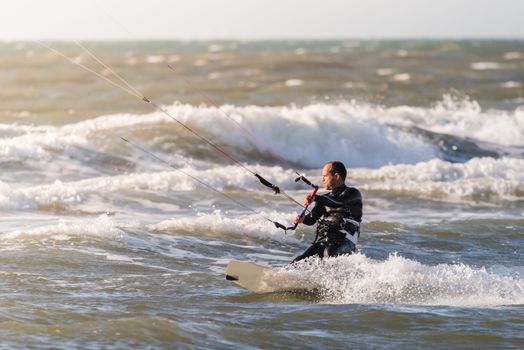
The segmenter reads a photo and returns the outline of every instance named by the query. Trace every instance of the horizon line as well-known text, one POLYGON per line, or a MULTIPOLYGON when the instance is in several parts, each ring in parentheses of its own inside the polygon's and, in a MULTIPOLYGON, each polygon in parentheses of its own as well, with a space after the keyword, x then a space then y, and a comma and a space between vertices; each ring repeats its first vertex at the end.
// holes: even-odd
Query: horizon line
POLYGON ((327 42, 332 41, 472 41, 476 40, 511 41, 524 41, 524 37, 480 36, 415 36, 411 37, 407 36, 375 37, 376 36, 362 37, 358 37, 283 37, 282 38, 270 37, 243 38, 229 37, 190 38, 172 37, 155 37, 133 38, 118 37, 106 38, 91 38, 87 37, 71 38, 46 37, 42 38, 0 38, 0 42, 4 43, 15 42, 36 42, 41 41, 64 42, 86 41, 91 42, 126 42, 161 41, 197 42, 220 41, 257 42, 282 41, 298 41, 302 42, 309 41, 327 42))

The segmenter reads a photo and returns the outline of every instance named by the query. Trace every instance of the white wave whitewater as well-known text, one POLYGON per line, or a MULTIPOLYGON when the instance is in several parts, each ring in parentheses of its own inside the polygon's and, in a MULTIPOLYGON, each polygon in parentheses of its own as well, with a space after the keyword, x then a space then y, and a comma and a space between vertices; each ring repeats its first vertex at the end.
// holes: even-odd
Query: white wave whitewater
POLYGON ((404 164, 385 166, 378 169, 354 169, 353 174, 355 179, 362 183, 362 188, 366 190, 385 191, 389 192, 406 193, 424 198, 439 199, 449 201, 466 199, 485 200, 492 198, 511 200, 521 200, 524 195, 524 160, 513 158, 475 158, 463 163, 452 163, 437 159, 412 165, 404 164))
MULTIPOLYGON (((286 190, 300 191, 301 185, 293 183, 293 170, 277 165, 261 165, 257 162, 266 150, 257 147, 244 133, 221 113, 226 112, 238 122, 252 130, 276 152, 303 167, 320 167, 326 159, 340 159, 350 165, 352 181, 364 190, 449 201, 498 199, 520 201, 524 195, 524 164, 517 147, 510 156, 505 147, 498 157, 475 157, 464 162, 455 163, 441 159, 440 139, 416 132, 422 127, 427 132, 448 132, 457 137, 474 137, 480 146, 489 141, 490 145, 519 147, 521 140, 514 136, 524 134, 521 109, 510 112, 480 110, 478 104, 468 99, 461 101, 446 95, 436 106, 427 109, 407 107, 388 108, 362 103, 313 104, 303 107, 221 106, 222 111, 211 107, 174 104, 167 109, 178 119, 205 134, 218 144, 235 153, 255 170, 286 190), (497 138, 487 131, 497 130, 497 138)), ((249 173, 236 170, 234 166, 224 165, 225 160, 211 152, 194 151, 200 147, 199 142, 160 111, 148 114, 129 114, 109 115, 62 126, 1 125, 0 151, 3 163, 13 168, 5 175, 18 179, 17 183, 0 181, 0 207, 6 210, 18 210, 94 204, 93 199, 111 193, 116 194, 125 191, 192 191, 200 187, 181 172, 166 170, 166 166, 124 143, 119 136, 130 137, 187 173, 198 173, 200 178, 215 188, 265 192, 249 173), (36 169, 38 176, 27 176, 36 169), (134 168, 121 165, 134 163, 134 168)), ((308 176, 317 177, 318 170, 305 170, 308 176)))
MULTIPOLYGON (((378 118, 366 105, 350 104, 327 105, 323 104, 314 104, 303 108, 293 107, 260 107, 256 106, 244 107, 222 106, 221 109, 249 129, 274 150, 288 160, 309 167, 319 167, 328 156, 346 161, 357 166, 365 166, 374 167, 390 163, 411 163, 423 160, 428 160, 435 156, 435 148, 419 137, 395 128, 378 118)), ((120 136, 126 136, 134 132, 143 131, 149 127, 160 129, 170 124, 175 133, 185 135, 186 131, 176 128, 176 122, 161 112, 155 112, 150 114, 140 115, 118 115, 104 116, 70 125, 60 127, 44 126, 35 127, 3 125, 3 130, 17 136, 4 138, 0 144, 0 152, 9 157, 8 160, 40 159, 54 151, 71 152, 76 147, 96 146, 89 139, 101 134, 106 135, 105 148, 118 141, 120 136)), ((177 104, 167 108, 170 114, 180 121, 210 136, 218 143, 225 143, 231 147, 240 149, 247 153, 256 147, 243 131, 222 115, 222 111, 211 107, 198 107, 177 104)), ((189 142, 196 144, 201 140, 195 139, 189 142)))
MULTIPOLYGON (((464 163, 451 163, 437 159, 411 165, 394 165, 373 169, 358 168, 351 170, 352 181, 357 183, 362 190, 405 194, 417 197, 450 202, 464 200, 480 200, 499 199, 519 201, 524 197, 524 160, 511 158, 494 159, 490 158, 476 158, 464 163)), ((184 173, 198 173, 201 180, 218 190, 231 189, 242 191, 260 192, 263 196, 267 192, 248 172, 238 172, 235 166, 218 167, 202 170, 197 167, 185 166, 179 168, 183 173, 177 170, 94 177, 88 179, 68 182, 56 181, 51 184, 32 186, 16 186, 0 181, 0 207, 6 210, 36 209, 42 206, 71 206, 88 203, 94 197, 128 191, 174 191, 191 192, 202 186, 189 178, 184 173)), ((252 168, 263 174, 271 181, 279 184, 287 190, 300 191, 304 187, 293 181, 293 171, 273 166, 258 166, 252 168)), ((317 171, 307 171, 308 176, 316 176, 317 171)))
POLYGON ((361 254, 346 257, 332 258, 323 260, 311 259, 283 269, 278 273, 276 278, 310 280, 318 289, 323 301, 331 303, 358 304, 432 305, 439 305, 461 307, 488 307, 518 305, 524 304, 524 280, 521 276, 521 268, 508 268, 504 271, 490 271, 487 267, 475 268, 462 264, 440 264, 432 267, 393 253, 384 261, 378 261, 361 254))
MULTIPOLYGON (((302 107, 262 107, 258 106, 238 107, 226 105, 219 108, 176 104, 166 107, 170 114, 180 121, 211 137, 219 144, 223 143, 248 153, 258 148, 246 133, 223 115, 225 113, 250 130, 273 150, 287 159, 307 167, 320 167, 327 157, 341 159, 357 167, 375 167, 391 164, 410 164, 430 160, 439 155, 436 141, 405 127, 416 127, 427 131, 471 139, 484 143, 502 146, 523 146, 522 135, 524 131, 524 112, 520 109, 513 111, 481 110, 477 102, 466 99, 461 101, 446 95, 443 100, 431 108, 399 107, 386 107, 358 102, 331 104, 313 104, 302 107)), ((60 127, 7 124, 0 125, 3 136, 0 145, 0 153, 4 155, 4 161, 14 161, 28 159, 41 159, 52 154, 71 151, 78 147, 109 148, 122 137, 140 131, 160 130, 166 127, 180 137, 189 137, 186 131, 178 128, 176 122, 161 112, 147 114, 124 114, 104 116, 60 127), (104 135, 105 142, 98 139, 104 135)), ((201 140, 188 138, 190 143, 197 144, 201 140)), ((267 151, 261 146, 260 152, 267 151)), ((154 142, 155 138, 146 141, 154 142)))

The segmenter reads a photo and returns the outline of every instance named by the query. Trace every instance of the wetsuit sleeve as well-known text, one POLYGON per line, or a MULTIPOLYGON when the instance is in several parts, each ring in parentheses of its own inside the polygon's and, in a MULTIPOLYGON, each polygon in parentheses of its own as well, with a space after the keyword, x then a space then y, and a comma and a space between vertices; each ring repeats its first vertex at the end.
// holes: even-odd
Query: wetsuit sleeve
POLYGON ((357 189, 351 188, 346 189, 339 197, 335 199, 335 198, 323 195, 315 195, 315 201, 319 205, 325 206, 333 208, 338 208, 350 204, 355 204, 362 203, 362 197, 360 193, 357 189))
POLYGON ((316 202, 314 207, 309 214, 307 214, 304 218, 303 224, 310 226, 317 222, 320 217, 324 214, 325 210, 324 206, 320 205, 316 202))

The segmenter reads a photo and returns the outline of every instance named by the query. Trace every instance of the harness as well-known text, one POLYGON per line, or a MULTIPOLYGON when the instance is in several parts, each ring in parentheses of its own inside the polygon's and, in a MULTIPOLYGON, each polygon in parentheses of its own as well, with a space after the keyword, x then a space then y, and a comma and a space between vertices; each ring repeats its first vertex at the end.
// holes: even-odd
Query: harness
POLYGON ((345 229, 341 229, 340 232, 346 234, 346 238, 350 241, 356 246, 358 241, 358 239, 360 236, 360 223, 357 221, 352 219, 344 218, 343 219, 343 225, 345 228, 347 223, 352 224, 355 228, 356 229, 352 232, 354 233, 349 232, 345 229))
POLYGON ((319 219, 315 238, 313 244, 317 242, 319 238, 322 239, 326 238, 329 239, 329 232, 334 232, 339 227, 338 232, 342 233, 346 238, 356 246, 360 235, 360 223, 355 220, 347 218, 342 218, 342 221, 338 227, 326 219, 319 219), (353 225, 353 230, 347 231, 347 224, 353 225))

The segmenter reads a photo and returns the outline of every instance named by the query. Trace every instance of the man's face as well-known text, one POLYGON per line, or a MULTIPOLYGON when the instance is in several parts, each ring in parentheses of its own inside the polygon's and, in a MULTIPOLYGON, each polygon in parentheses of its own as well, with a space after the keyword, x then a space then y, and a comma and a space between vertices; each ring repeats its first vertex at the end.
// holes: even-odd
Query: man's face
POLYGON ((335 181, 334 177, 331 173, 332 164, 326 164, 323 169, 322 172, 322 182, 324 186, 324 189, 329 190, 333 189, 334 181, 335 181))

